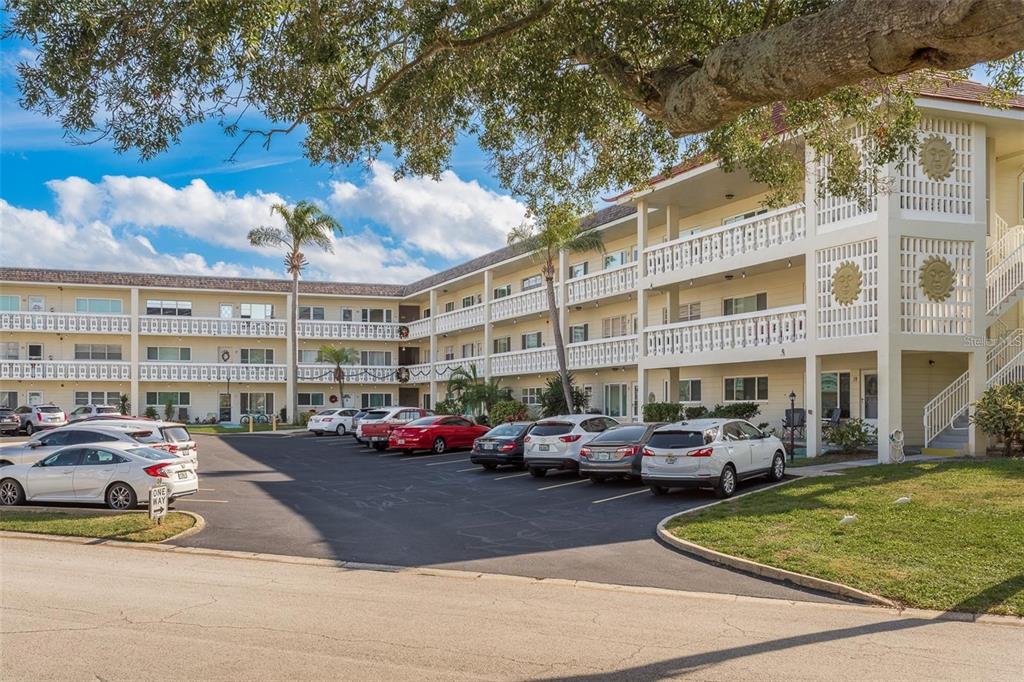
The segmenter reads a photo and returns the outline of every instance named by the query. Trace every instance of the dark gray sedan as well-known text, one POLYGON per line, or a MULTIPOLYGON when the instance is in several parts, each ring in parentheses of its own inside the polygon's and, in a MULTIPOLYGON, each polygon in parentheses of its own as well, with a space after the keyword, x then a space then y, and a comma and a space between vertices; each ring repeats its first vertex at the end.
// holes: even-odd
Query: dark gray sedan
POLYGON ((587 476, 597 484, 613 477, 618 477, 641 480, 641 451, 656 428, 666 425, 663 423, 641 423, 637 424, 627 424, 611 428, 599 434, 580 450, 580 475, 587 476))

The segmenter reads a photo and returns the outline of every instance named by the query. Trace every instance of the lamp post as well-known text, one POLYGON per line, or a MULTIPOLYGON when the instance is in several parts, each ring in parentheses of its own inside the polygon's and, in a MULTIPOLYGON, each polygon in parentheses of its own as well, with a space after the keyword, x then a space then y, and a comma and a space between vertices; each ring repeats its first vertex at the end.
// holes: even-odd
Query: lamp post
POLYGON ((795 405, 796 395, 792 390, 788 396, 791 404, 788 422, 789 422, 790 434, 790 462, 793 463, 795 456, 795 405))

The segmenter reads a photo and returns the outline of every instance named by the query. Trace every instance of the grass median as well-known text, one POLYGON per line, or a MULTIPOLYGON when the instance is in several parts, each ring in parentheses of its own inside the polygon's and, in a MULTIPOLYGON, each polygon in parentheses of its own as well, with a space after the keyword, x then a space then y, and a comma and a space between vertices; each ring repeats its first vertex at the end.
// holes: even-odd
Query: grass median
MULTIPOLYGON (((245 425, 234 427, 229 427, 216 424, 190 424, 186 426, 191 434, 226 434, 249 433, 249 426, 245 425)), ((252 426, 252 432, 271 431, 274 429, 272 424, 267 424, 257 423, 252 426)), ((277 430, 293 430, 300 427, 295 425, 278 423, 277 430)))
POLYGON ((850 585, 912 607, 969 612, 1024 615, 1024 459, 935 462, 857 468, 838 476, 805 479, 672 520, 667 529, 680 538, 720 551, 774 566, 850 585), (857 515, 855 522, 841 526, 838 521, 847 515, 857 515), (911 497, 910 503, 895 504, 901 497, 911 497))
POLYGON ((88 515, 59 512, 41 512, 5 511, 0 514, 0 530, 95 538, 136 542, 159 542, 187 530, 196 523, 192 516, 178 512, 169 512, 160 525, 150 520, 147 513, 106 514, 88 515))

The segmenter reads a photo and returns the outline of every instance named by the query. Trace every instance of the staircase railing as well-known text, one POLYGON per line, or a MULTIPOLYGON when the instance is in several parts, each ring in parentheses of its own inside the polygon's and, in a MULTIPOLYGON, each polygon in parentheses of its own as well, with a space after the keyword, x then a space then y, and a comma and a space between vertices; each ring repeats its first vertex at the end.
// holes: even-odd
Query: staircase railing
MULTIPOLYGON (((1016 293, 1024 284, 1024 236, 1013 251, 1000 260, 988 271, 986 276, 987 314, 991 316, 996 314, 1000 307, 1016 293)), ((1006 237, 1011 237, 1015 232, 1024 235, 1024 230, 1023 226, 1016 226, 1006 237)))

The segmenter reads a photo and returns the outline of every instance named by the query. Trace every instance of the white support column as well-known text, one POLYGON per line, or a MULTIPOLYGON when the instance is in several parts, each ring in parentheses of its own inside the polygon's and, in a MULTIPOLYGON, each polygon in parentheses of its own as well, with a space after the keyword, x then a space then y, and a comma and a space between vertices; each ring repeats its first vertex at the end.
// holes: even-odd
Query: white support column
POLYGON ((670 204, 665 207, 666 215, 666 228, 665 241, 671 241, 679 238, 679 223, 681 211, 678 206, 670 204))
POLYGON ((646 402, 648 392, 646 358, 646 337, 645 330, 648 324, 648 296, 646 275, 644 266, 643 255, 648 243, 648 226, 647 203, 645 199, 639 199, 637 203, 637 250, 640 260, 637 264, 637 299, 638 351, 637 392, 638 396, 637 405, 637 419, 643 421, 643 407, 646 402))
POLYGON ((489 269, 484 270, 484 281, 483 285, 484 289, 482 298, 484 306, 483 322, 484 338, 482 352, 484 359, 483 373, 485 380, 491 379, 491 355, 493 348, 493 332, 491 324, 491 304, 493 292, 493 272, 489 269))
POLYGON ((890 459, 889 435, 896 428, 903 429, 902 400, 902 351, 890 349, 889 353, 879 350, 877 357, 878 373, 878 463, 889 463, 890 459))
POLYGON ((889 435, 897 428, 905 432, 902 411, 902 336, 899 325, 899 318, 901 306, 900 270, 901 239, 902 227, 896 166, 890 163, 886 166, 885 175, 892 180, 892 192, 879 192, 877 218, 879 227, 878 280, 878 322, 879 328, 877 353, 879 406, 877 437, 879 463, 888 463, 890 459, 889 435))
MULTIPOLYGON (((291 373, 292 360, 297 357, 297 348, 292 345, 291 328, 295 323, 292 302, 292 294, 286 294, 285 308, 288 312, 288 318, 286 326, 286 357, 288 361, 285 371, 287 376, 285 403, 287 410, 287 417, 292 424, 298 423, 298 407, 295 401, 296 385, 297 377, 291 373)), ((296 300, 295 305, 299 305, 296 300)))
MULTIPOLYGON (((987 375, 987 349, 983 345, 973 349, 968 355, 968 389, 971 403, 967 413, 974 414, 973 403, 980 398, 986 387, 987 375)), ((967 453, 973 456, 985 456, 987 452, 987 439, 983 431, 972 421, 968 427, 968 436, 967 453)))
POLYGON ((821 420, 822 416, 820 402, 820 380, 821 358, 812 352, 805 357, 803 403, 806 414, 806 427, 805 431, 806 453, 807 457, 814 457, 819 455, 821 450, 821 420))
MULTIPOLYGON (((986 137, 985 125, 975 124, 975 144, 983 145, 974 152, 985 165, 985 174, 975 173, 975 200, 982 200, 986 203, 976 203, 975 221, 985 221, 984 229, 973 229, 973 289, 972 316, 973 336, 980 340, 988 337, 987 304, 987 259, 986 255, 987 235, 994 225, 995 207, 995 175, 996 171, 994 139, 986 137)), ((967 414, 973 414, 973 403, 982 397, 988 379, 987 350, 985 343, 973 343, 968 354, 968 387, 970 404, 967 414)), ((973 422, 968 425, 968 453, 974 456, 983 456, 987 454, 987 440, 983 431, 973 422)))
POLYGON ((437 315, 438 297, 436 289, 431 289, 429 293, 429 307, 430 311, 429 328, 429 346, 430 382, 429 387, 431 398, 431 408, 435 410, 438 399, 438 390, 434 365, 436 361, 437 355, 436 320, 437 315))
POLYGON ((139 400, 141 396, 140 389, 140 354, 139 331, 140 323, 139 300, 139 291, 136 286, 130 289, 130 343, 129 356, 131 361, 130 374, 130 391, 129 396, 131 412, 136 415, 141 415, 139 400))

